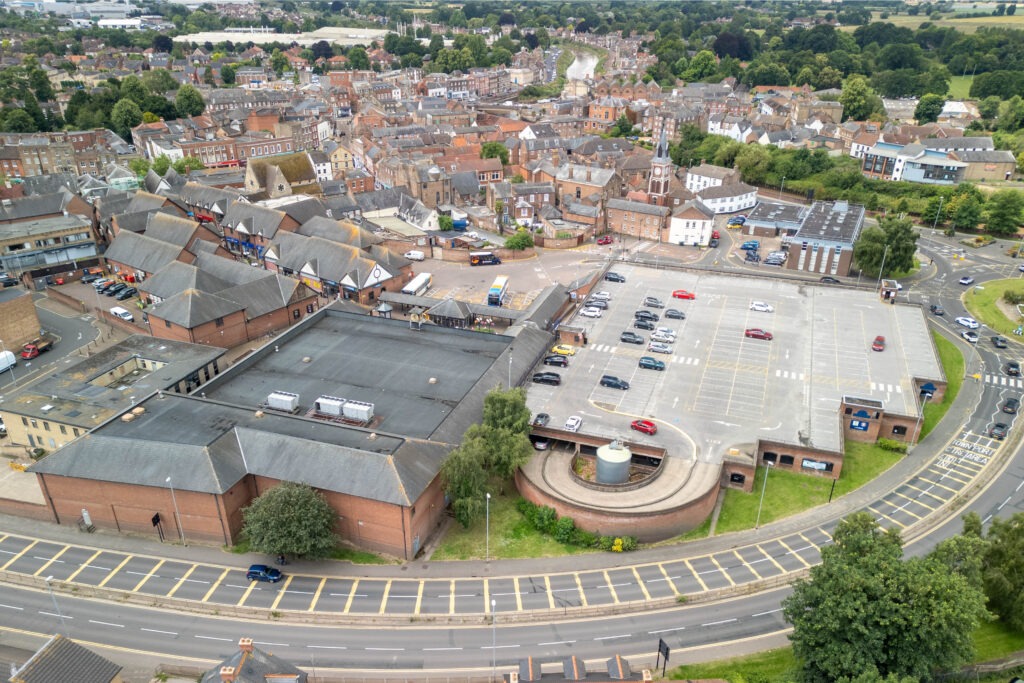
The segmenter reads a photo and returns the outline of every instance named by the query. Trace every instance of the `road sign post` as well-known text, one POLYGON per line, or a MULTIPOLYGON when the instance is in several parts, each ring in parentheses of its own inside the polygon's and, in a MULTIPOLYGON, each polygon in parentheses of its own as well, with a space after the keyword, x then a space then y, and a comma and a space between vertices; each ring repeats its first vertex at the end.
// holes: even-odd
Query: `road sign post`
POLYGON ((667 663, 669 659, 670 649, 666 642, 663 639, 659 638, 658 649, 658 656, 655 668, 655 670, 660 662, 663 670, 662 675, 664 679, 667 666, 667 663))

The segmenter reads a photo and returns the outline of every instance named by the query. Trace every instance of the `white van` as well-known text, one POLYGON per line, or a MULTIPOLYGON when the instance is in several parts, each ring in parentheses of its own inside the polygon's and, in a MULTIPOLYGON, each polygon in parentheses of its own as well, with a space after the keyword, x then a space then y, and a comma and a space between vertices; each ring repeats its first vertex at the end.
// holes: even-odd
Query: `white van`
POLYGON ((2 351, 0 354, 0 372, 6 371, 10 368, 16 366, 16 358, 13 352, 9 351, 2 351))
POLYGON ((405 253, 404 256, 406 258, 413 261, 425 261, 425 255, 423 251, 415 250, 410 250, 405 253))
POLYGON ((109 309, 109 312, 113 315, 123 320, 134 322, 134 317, 132 313, 123 307, 116 306, 109 309))

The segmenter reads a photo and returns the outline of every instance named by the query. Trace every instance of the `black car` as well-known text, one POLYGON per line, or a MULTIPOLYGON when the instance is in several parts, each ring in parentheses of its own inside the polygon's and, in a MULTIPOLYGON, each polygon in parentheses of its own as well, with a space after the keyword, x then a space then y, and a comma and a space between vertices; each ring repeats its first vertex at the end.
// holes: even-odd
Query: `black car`
POLYGON ((634 319, 642 319, 656 322, 660 319, 658 314, 649 311, 643 310, 639 310, 634 313, 634 319))
POLYGON ((1008 430, 1008 425, 1004 423, 996 423, 989 429, 989 437, 1000 440, 1006 437, 1008 430))
POLYGON ((532 381, 535 383, 545 384, 557 386, 561 384, 561 378, 558 373, 550 372, 541 372, 539 373, 535 373, 532 377, 532 381))
POLYGON ((550 419, 550 415, 546 413, 538 413, 534 418, 532 423, 534 427, 544 427, 549 423, 550 419))
POLYGON ((1019 377, 1021 374, 1021 367, 1019 362, 1015 361, 1008 361, 1004 366, 1003 370, 1008 376, 1012 376, 1019 377))
POLYGON ((625 331, 620 334, 620 341, 626 343, 636 344, 641 345, 644 343, 644 338, 640 335, 631 331, 625 331))
POLYGON ((1008 347, 1008 343, 1006 339, 1000 336, 993 336, 991 339, 993 345, 997 348, 1003 349, 1008 347))
POLYGON ((568 367, 569 361, 567 356, 554 354, 546 356, 543 360, 544 365, 564 367, 568 367))
POLYGON ((1001 408, 1002 412, 1010 414, 1015 414, 1018 412, 1020 405, 1020 400, 1016 398, 1008 398, 1004 403, 1001 408))
POLYGON ((714 248, 718 247, 720 243, 718 238, 711 238, 708 243, 709 248, 714 248))
POLYGON ((649 331, 653 331, 655 329, 655 325, 652 321, 645 319, 635 319, 633 327, 636 329, 640 329, 649 331))
POLYGON ((124 283, 117 283, 109 288, 105 289, 103 293, 107 296, 114 296, 120 292, 128 288, 128 285, 124 283))
POLYGON ((630 386, 628 382, 612 375, 603 375, 600 381, 600 385, 602 386, 624 390, 628 390, 630 386))
POLYGON ((674 319, 683 320, 686 318, 685 313, 676 309, 670 309, 665 310, 665 319, 674 319))
POLYGON ((139 292, 136 288, 129 286, 119 292, 116 296, 116 300, 122 301, 130 298, 136 295, 139 292))
POLYGON ((626 278, 622 275, 615 272, 610 271, 605 274, 604 279, 606 281, 622 283, 626 282, 626 278))
POLYGON ((751 262, 756 263, 760 262, 760 257, 757 251, 746 251, 745 262, 751 262))
POLYGON ((102 294, 106 294, 115 287, 122 288, 128 285, 126 285, 117 281, 112 281, 97 289, 97 291, 102 294))
POLYGON ((937 316, 943 316, 945 313, 944 309, 941 305, 937 304, 930 305, 930 312, 937 316))
POLYGON ((589 307, 596 308, 603 310, 608 310, 608 304, 606 300, 600 299, 588 299, 584 305, 585 307, 589 307))
POLYGON ((639 359, 638 366, 641 368, 657 370, 661 371, 665 370, 665 363, 663 362, 648 356, 644 356, 639 359))
POLYGON ((830 284, 841 284, 840 280, 833 277, 828 276, 824 276, 819 279, 819 283, 830 284))
POLYGON ((15 286, 19 284, 19 280, 15 278, 8 277, 0 278, 0 284, 4 288, 15 286))

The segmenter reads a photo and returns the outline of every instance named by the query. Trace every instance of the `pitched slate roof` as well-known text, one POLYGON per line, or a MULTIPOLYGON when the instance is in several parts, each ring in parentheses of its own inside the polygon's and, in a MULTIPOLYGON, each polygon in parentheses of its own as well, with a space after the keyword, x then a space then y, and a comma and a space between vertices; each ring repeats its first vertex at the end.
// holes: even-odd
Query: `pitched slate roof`
POLYGON ((194 289, 190 289, 179 293, 157 304, 149 310, 149 315, 172 323, 190 329, 243 310, 244 306, 236 302, 224 297, 194 289))
POLYGON ((367 248, 373 245, 383 243, 383 239, 349 221, 319 217, 315 217, 305 222, 296 230, 295 234, 319 237, 363 249, 367 248))
POLYGON ((217 292, 232 287, 232 283, 206 271, 200 269, 195 266, 178 261, 173 261, 136 286, 140 291, 148 293, 161 299, 167 299, 187 290, 198 290, 210 292, 217 292))
POLYGON ((182 247, 187 247, 199 226, 196 222, 190 219, 164 213, 153 213, 150 217, 146 231, 146 235, 155 239, 182 247))
POLYGON ((256 647, 240 649, 202 676, 199 683, 222 683, 221 668, 230 667, 236 671, 235 683, 263 683, 279 680, 283 683, 307 683, 307 674, 285 660, 270 653, 265 652, 256 647))
POLYGON ((55 635, 26 662, 10 679, 14 683, 53 683, 61 681, 73 681, 77 683, 110 683, 121 671, 122 667, 61 635, 55 635))
POLYGON ((253 235, 261 235, 267 239, 272 239, 287 215, 282 211, 240 201, 235 201, 230 206, 220 222, 222 226, 226 226, 253 235))
POLYGON ((117 262, 148 274, 154 273, 169 263, 176 260, 182 252, 182 247, 158 240, 143 234, 138 234, 131 232, 120 232, 107 250, 105 256, 107 260, 117 262))

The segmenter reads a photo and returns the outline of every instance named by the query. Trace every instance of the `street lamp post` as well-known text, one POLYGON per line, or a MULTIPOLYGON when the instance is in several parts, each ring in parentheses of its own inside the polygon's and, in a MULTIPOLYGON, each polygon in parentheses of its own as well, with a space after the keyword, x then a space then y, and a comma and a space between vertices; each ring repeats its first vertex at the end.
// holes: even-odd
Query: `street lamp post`
POLYGON ((47 585, 48 591, 52 600, 55 611, 60 621, 62 630, 66 631, 66 626, 64 618, 56 599, 52 586, 53 575, 46 577, 45 581, 47 585))
POLYGON ((759 529, 759 524, 768 478, 772 464, 771 462, 765 461, 766 471, 761 494, 759 504, 755 525, 755 529, 759 529))
POLYGON ((508 389, 511 389, 512 385, 511 381, 512 379, 512 357, 513 347, 509 346, 508 367, 508 389))
POLYGON ((168 483, 170 490, 179 532, 179 536, 183 546, 187 546, 187 541, 186 543, 180 512, 176 500, 175 492, 173 486, 172 479, 169 475, 165 481, 168 483))
POLYGON ((785 179, 787 179, 783 175, 780 186, 779 198, 781 201, 783 195, 785 179))
POLYGON ((930 393, 925 393, 919 407, 919 414, 915 428, 914 439, 913 443, 908 446, 908 455, 912 450, 916 449, 916 446, 920 439, 920 433, 923 421, 923 413, 926 405, 931 395, 930 393))
POLYGON ((496 600, 492 598, 491 601, 492 635, 492 681, 494 681, 496 677, 496 600))
POLYGON ((485 526, 486 526, 485 535, 485 562, 489 562, 489 505, 491 497, 490 492, 486 493, 485 514, 486 521, 485 526))
POLYGON ((884 267, 887 257, 887 253, 890 245, 886 245, 883 253, 883 257, 877 282, 876 283, 876 292, 880 287, 880 283, 883 276, 884 271, 884 267))
POLYGON ((940 198, 934 221, 933 222, 933 234, 936 230, 938 220, 941 214, 943 199, 945 198, 941 195, 940 198))

